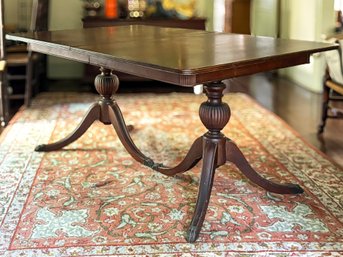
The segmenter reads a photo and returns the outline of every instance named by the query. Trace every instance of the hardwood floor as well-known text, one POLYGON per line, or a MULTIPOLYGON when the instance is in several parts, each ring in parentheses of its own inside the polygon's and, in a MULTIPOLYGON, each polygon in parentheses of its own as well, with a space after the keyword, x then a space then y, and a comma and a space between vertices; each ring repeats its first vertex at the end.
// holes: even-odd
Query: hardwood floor
MULTIPOLYGON (((328 119, 324 133, 318 137, 317 132, 317 128, 320 121, 321 113, 321 107, 322 95, 311 92, 285 79, 267 74, 256 74, 258 75, 244 77, 226 81, 231 92, 242 92, 246 93, 258 101, 262 105, 279 116, 285 121, 304 138, 308 142, 325 153, 336 163, 343 167, 343 119, 328 119)), ((343 109, 343 102, 335 103, 338 108, 343 109)))
MULTIPOLYGON (((321 94, 311 92, 285 79, 269 74, 258 74, 256 75, 237 78, 225 81, 228 86, 226 91, 235 92, 243 92, 249 95, 263 106, 276 114, 284 120, 311 144, 325 153, 336 163, 343 167, 343 119, 328 119, 327 125, 323 134, 318 137, 316 132, 321 116, 321 94)), ((171 85, 167 85, 151 81, 137 82, 133 83, 123 82, 118 93, 139 92, 149 92, 153 91, 162 93, 175 91, 192 92, 192 88, 184 88, 171 85)), ((93 90, 91 85, 82 85, 74 81, 59 81, 57 82, 50 82, 46 88, 49 91, 89 91, 93 90)), ((17 110, 18 105, 12 105, 12 114, 17 110)), ((343 102, 341 102, 338 107, 343 109, 343 102)))

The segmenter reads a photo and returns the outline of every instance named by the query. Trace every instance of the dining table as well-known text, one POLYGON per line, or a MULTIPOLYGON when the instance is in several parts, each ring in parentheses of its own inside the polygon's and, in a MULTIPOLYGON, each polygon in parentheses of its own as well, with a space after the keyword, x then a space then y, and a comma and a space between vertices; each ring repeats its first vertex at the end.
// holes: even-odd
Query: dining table
POLYGON ((113 126, 123 146, 134 159, 155 171, 171 176, 190 170, 202 159, 202 163, 198 194, 192 219, 185 237, 188 242, 195 242, 199 236, 206 214, 210 199, 215 172, 217 168, 229 162, 233 163, 251 182, 270 192, 281 194, 299 194, 304 191, 299 185, 290 183, 281 184, 263 177, 249 163, 236 143, 221 132, 228 123, 231 113, 229 105, 223 101, 223 92, 227 88, 223 80, 308 63, 312 54, 339 48, 336 44, 226 33, 142 25, 118 26, 7 34, 6 39, 27 43, 29 50, 92 65, 99 67, 99 73, 95 78, 94 84, 100 100, 92 104, 77 128, 66 137, 52 143, 38 145, 34 150, 45 152, 58 150, 77 140, 97 120, 104 124, 113 126), (130 126, 127 126, 119 106, 115 99, 115 94, 119 86, 119 80, 115 72, 121 72, 145 78, 169 83, 184 87, 193 87, 202 83, 207 99, 199 107, 199 117, 202 123, 207 129, 206 133, 197 137, 180 163, 172 167, 156 162, 141 152, 130 137, 130 126))

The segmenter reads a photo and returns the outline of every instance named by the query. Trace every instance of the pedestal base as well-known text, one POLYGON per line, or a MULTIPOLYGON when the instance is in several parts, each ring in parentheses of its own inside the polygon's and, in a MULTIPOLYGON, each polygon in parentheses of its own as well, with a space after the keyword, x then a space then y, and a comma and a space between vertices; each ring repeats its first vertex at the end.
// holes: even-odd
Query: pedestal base
POLYGON ((216 168, 223 165, 227 162, 231 162, 235 164, 240 171, 251 181, 268 191, 281 194, 298 194, 304 192, 300 186, 293 184, 279 184, 266 179, 259 175, 250 165, 240 150, 234 142, 227 138, 220 132, 230 120, 230 108, 226 103, 222 103, 223 92, 225 85, 220 82, 213 82, 205 85, 205 90, 208 100, 201 104, 199 114, 200 118, 208 132, 195 140, 185 158, 176 167, 167 167, 160 163, 156 163, 151 159, 146 156, 136 147, 131 138, 119 107, 112 97, 118 88, 119 82, 116 76, 112 74, 110 70, 105 69, 101 69, 102 73, 98 75, 95 81, 95 86, 101 97, 100 101, 92 105, 80 124, 70 135, 63 139, 54 143, 37 146, 35 151, 51 151, 58 150, 78 139, 90 126, 95 120, 99 120, 106 125, 112 125, 114 128, 122 144, 134 159, 143 164, 157 171, 169 176, 184 172, 192 168, 202 159, 203 161, 198 195, 194 213, 191 223, 186 236, 187 242, 194 242, 198 237, 204 221, 209 202, 216 168))

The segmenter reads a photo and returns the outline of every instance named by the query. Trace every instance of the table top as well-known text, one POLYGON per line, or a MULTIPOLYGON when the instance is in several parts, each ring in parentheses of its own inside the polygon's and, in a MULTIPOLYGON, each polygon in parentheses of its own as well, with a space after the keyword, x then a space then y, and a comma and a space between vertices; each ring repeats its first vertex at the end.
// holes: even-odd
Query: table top
POLYGON ((219 80, 292 66, 309 62, 310 55, 317 52, 336 49, 338 45, 314 42, 257 37, 247 35, 231 34, 174 28, 168 28, 140 25, 132 25, 128 26, 119 26, 70 30, 25 33, 21 34, 6 34, 7 39, 25 42, 29 44, 31 50, 43 53, 94 65, 108 68, 122 72, 184 86, 191 86, 212 81, 219 80))

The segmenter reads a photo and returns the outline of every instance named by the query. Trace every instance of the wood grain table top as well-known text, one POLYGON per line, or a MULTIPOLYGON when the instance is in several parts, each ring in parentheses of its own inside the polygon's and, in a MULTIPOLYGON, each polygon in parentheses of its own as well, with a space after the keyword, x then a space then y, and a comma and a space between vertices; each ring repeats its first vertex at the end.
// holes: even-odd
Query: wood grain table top
POLYGON ((7 39, 29 43, 30 50, 107 68, 134 75, 184 86, 191 86, 212 81, 219 80, 292 66, 309 62, 310 55, 317 52, 336 49, 337 45, 315 42, 257 37, 246 35, 211 32, 196 30, 138 25, 120 26, 71 30, 10 34, 6 35, 7 39))

